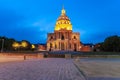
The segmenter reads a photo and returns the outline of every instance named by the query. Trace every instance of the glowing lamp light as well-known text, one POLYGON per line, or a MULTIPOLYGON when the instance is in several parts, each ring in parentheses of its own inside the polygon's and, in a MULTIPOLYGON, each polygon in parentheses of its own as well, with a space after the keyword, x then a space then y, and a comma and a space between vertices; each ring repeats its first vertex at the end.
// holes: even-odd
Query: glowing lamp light
POLYGON ((27 42, 23 41, 21 44, 22 47, 27 47, 28 46, 27 42))
POLYGON ((32 49, 35 49, 35 45, 32 44, 32 49))
POLYGON ((15 49, 20 47, 20 44, 18 42, 14 42, 12 45, 13 49, 14 47, 15 49))

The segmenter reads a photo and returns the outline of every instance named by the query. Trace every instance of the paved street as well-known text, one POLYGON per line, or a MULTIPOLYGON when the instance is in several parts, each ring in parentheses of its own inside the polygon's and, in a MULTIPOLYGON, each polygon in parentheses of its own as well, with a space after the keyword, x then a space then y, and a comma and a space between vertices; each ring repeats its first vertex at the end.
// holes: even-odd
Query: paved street
POLYGON ((89 80, 120 80, 120 59, 118 58, 84 58, 80 59, 78 62, 78 60, 75 62, 79 68, 84 74, 87 78, 89 80))
POLYGON ((20 61, 16 62, 4 63, 0 63, 0 80, 85 80, 84 78, 79 71, 75 66, 72 61, 71 59, 50 58, 45 59, 32 60, 20 61))

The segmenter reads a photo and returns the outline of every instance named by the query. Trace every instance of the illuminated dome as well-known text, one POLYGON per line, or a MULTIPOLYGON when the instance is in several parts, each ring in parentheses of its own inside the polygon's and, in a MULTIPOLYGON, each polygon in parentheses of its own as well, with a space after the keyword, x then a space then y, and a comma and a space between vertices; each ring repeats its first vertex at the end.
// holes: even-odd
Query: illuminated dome
POLYGON ((61 11, 61 15, 60 16, 57 20, 55 28, 55 32, 56 31, 63 29, 68 30, 72 30, 72 25, 69 18, 67 17, 65 9, 63 8, 61 11))

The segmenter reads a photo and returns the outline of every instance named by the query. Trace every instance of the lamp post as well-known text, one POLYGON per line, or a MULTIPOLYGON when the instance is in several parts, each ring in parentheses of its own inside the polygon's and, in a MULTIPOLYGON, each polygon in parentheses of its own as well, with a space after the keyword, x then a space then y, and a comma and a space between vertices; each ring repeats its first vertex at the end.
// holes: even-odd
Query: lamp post
POLYGON ((1 47, 2 45, 1 50, 1 54, 3 52, 4 44, 4 39, 0 39, 2 40, 2 43, 1 47))

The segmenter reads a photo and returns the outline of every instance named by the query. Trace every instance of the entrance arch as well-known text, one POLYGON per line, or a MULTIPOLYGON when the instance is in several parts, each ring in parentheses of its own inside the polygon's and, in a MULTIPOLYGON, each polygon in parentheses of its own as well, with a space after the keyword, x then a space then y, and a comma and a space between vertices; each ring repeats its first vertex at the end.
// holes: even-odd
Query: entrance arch
POLYGON ((74 45, 74 51, 77 51, 77 46, 75 42, 74 45))

